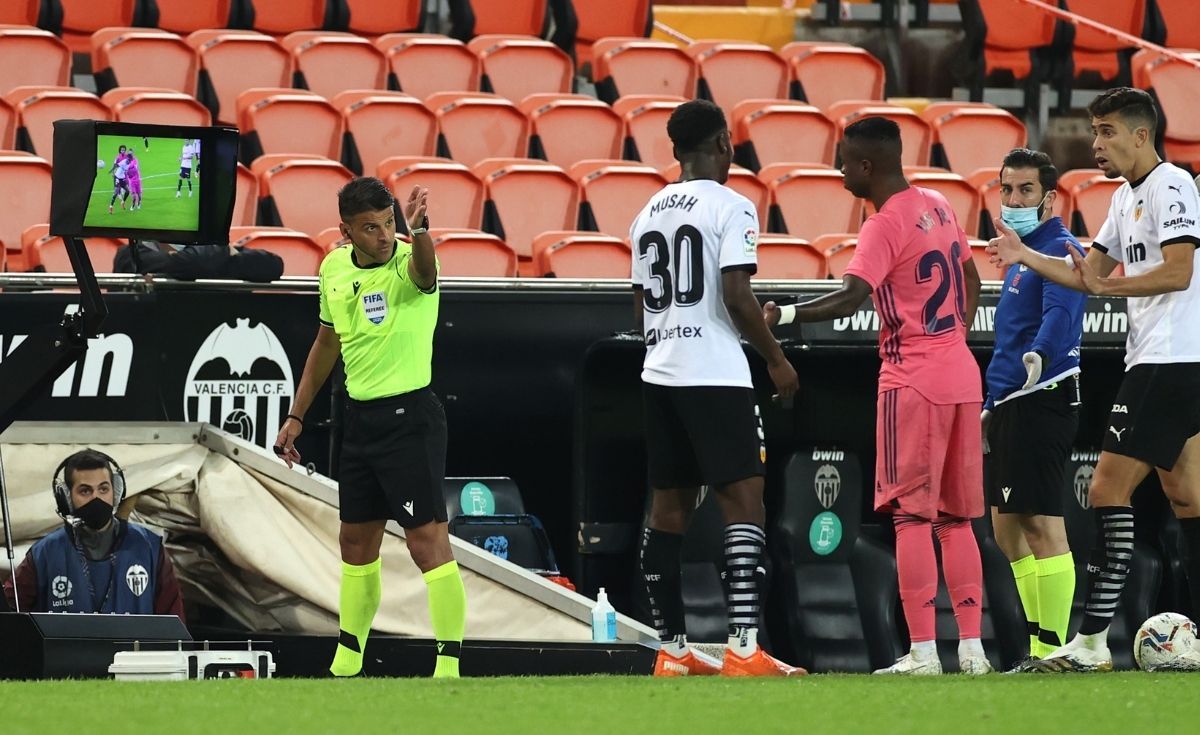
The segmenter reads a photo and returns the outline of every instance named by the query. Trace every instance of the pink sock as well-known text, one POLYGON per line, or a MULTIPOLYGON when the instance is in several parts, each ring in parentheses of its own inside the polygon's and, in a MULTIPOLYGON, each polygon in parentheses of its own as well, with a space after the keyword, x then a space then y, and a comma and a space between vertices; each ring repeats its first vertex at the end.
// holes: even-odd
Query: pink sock
POLYGON ((981 633, 982 599, 982 571, 978 545, 969 521, 962 519, 950 519, 933 523, 941 546, 943 571, 959 630, 960 639, 979 638, 981 633))
POLYGON ((938 577, 930 522, 914 516, 896 515, 894 519, 896 534, 896 551, 900 594, 911 642, 935 641, 935 601, 938 577))

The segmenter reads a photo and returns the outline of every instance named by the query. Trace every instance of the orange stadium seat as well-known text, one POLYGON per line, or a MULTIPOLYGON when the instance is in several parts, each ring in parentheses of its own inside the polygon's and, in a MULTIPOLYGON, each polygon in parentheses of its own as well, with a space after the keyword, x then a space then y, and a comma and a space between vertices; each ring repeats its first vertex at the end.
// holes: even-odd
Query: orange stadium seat
POLYGON ((813 248, 806 240, 784 235, 760 234, 757 247, 757 271, 754 277, 761 279, 825 279, 827 275, 827 266, 824 254, 813 248))
POLYGON ((335 226, 325 229, 313 238, 326 254, 349 241, 341 235, 340 227, 335 226))
POLYGON ((246 162, 261 154, 312 154, 335 160, 339 158, 345 122, 339 110, 323 98, 307 91, 284 89, 248 89, 237 97, 238 117, 243 137, 242 156, 246 162))
POLYGON ((624 95, 669 95, 692 99, 696 94, 698 67, 695 60, 676 45, 660 40, 641 38, 614 37, 600 39, 593 44, 592 73, 598 97, 611 104, 624 95))
POLYGON ((378 0, 343 0, 348 10, 347 29, 354 34, 367 37, 376 36, 397 31, 418 29, 422 25, 423 7, 423 0, 389 0, 385 2, 378 0))
POLYGON ((1055 44, 1057 25, 1054 17, 1036 8, 1014 0, 965 0, 964 24, 973 16, 980 24, 982 48, 984 64, 977 84, 981 90, 983 77, 1002 71, 1009 72, 1017 81, 1043 76, 1046 71, 1038 57, 1038 51, 1055 44))
POLYGON ((729 123, 739 163, 756 171, 764 165, 784 162, 832 165, 835 157, 835 147, 838 131, 834 124, 815 107, 801 102, 782 100, 745 100, 737 105, 730 116, 729 123))
POLYGON ((621 238, 627 237, 633 220, 650 199, 670 182, 653 167, 640 163, 609 160, 587 160, 575 164, 569 171, 571 177, 579 183, 586 208, 596 229, 611 236, 621 238))
MULTIPOLYGON (((519 34, 537 37, 543 35, 547 17, 547 0, 469 0, 474 20, 473 28, 469 31, 471 36, 477 36, 491 34, 519 34)), ((454 35, 458 35, 457 27, 454 35)))
POLYGON ((701 94, 711 99, 730 115, 738 103, 750 99, 788 99, 789 72, 787 64, 767 46, 753 43, 716 41, 693 42, 687 49, 699 65, 701 94))
POLYGON ((258 212, 258 180, 254 173, 240 162, 237 166, 235 203, 232 221, 232 226, 251 226, 256 223, 258 212))
POLYGON ((577 223, 579 207, 579 186, 562 169, 546 162, 526 159, 520 160, 483 161, 475 167, 475 174, 484 182, 486 199, 493 216, 485 216, 485 230, 502 237, 517 253, 522 262, 522 274, 532 273, 532 245, 536 236, 545 231, 574 229, 577 223))
POLYGON ((509 36, 484 35, 475 38, 468 43, 468 48, 480 58, 483 74, 482 89, 490 90, 516 103, 534 93, 571 93, 573 86, 573 65, 569 56, 552 43, 536 38, 517 38, 509 36))
POLYGON ((1071 200, 1071 191, 1077 185, 1092 178, 1104 176, 1103 170, 1096 168, 1088 169, 1072 169, 1060 173, 1057 188, 1057 201, 1055 205, 1055 213, 1063 219, 1065 224, 1070 228, 1070 218, 1073 207, 1071 200))
POLYGON ((1196 6, 1194 0, 1153 0, 1165 28, 1165 37, 1164 46, 1175 48, 1181 48, 1200 49, 1200 23, 1197 23, 1196 6))
POLYGON ((980 193, 981 205, 980 237, 990 238, 995 235, 993 219, 1001 216, 1001 195, 1000 184, 1001 167, 980 168, 967 177, 967 181, 980 193))
POLYGON ((846 232, 857 232, 863 219, 863 203, 843 188, 841 172, 827 169, 799 168, 789 169, 785 166, 767 167, 758 176, 771 190, 772 212, 767 231, 785 233, 812 241, 825 233, 846 232))
POLYGON ((195 50, 177 35, 152 29, 103 29, 93 34, 91 51, 92 67, 98 89, 102 93, 119 86, 153 87, 173 90, 190 95, 195 95, 198 70, 198 61, 195 50))
POLYGON ((838 126, 839 130, 864 117, 879 116, 895 121, 900 127, 903 151, 902 160, 905 166, 915 165, 924 166, 929 164, 932 135, 931 126, 911 109, 879 102, 847 100, 831 105, 825 112, 838 126))
POLYGON ((15 134, 17 117, 13 106, 7 101, 0 97, 0 151, 10 150, 14 148, 15 134))
POLYGON ((62 38, 74 53, 88 54, 90 50, 90 40, 91 34, 103 28, 114 27, 132 27, 138 19, 138 0, 108 0, 104 3, 93 0, 58 0, 62 13, 62 38))
MULTIPOLYGON (((605 3, 593 3, 579 2, 574 4, 578 24, 575 41, 575 54, 579 65, 594 64, 600 52, 595 45, 604 39, 619 37, 649 37, 652 26, 651 0, 610 0, 605 3)), ((660 89, 647 92, 631 91, 627 93, 679 93, 660 89)))
POLYGON ((471 167, 486 158, 503 157, 524 157, 528 151, 529 124, 527 119, 512 102, 497 95, 481 93, 462 93, 448 92, 429 96, 424 102, 438 119, 440 134, 439 149, 457 161, 471 167))
POLYGON ((280 43, 292 54, 295 71, 294 87, 311 90, 329 100, 344 90, 371 89, 386 90, 388 70, 387 60, 383 53, 367 40, 352 34, 308 31, 300 31, 287 35, 280 43))
MULTIPOLYGON (((730 169, 728 179, 724 185, 750 200, 755 209, 760 222, 760 229, 764 228, 770 211, 770 191, 766 184, 761 181, 755 173, 746 168, 733 164, 730 169)), ((660 173, 668 182, 673 183, 679 179, 681 170, 680 164, 676 162, 671 165, 660 169, 660 173)))
POLYGON ((434 93, 452 91, 467 92, 480 90, 481 64, 479 58, 460 41, 437 35, 400 33, 388 34, 377 39, 376 46, 387 56, 391 80, 399 90, 418 98, 425 99, 434 93))
POLYGON ((471 229, 437 228, 430 230, 429 234, 433 241, 440 268, 439 273, 441 277, 474 277, 515 278, 518 273, 518 259, 516 253, 502 240, 494 235, 471 229))
POLYGON ((153 4, 157 15, 157 21, 150 21, 160 29, 181 34, 187 34, 198 30, 224 28, 230 25, 231 13, 236 0, 207 0, 200 2, 193 0, 147 0, 147 4, 153 4))
POLYGON ((62 119, 80 119, 111 120, 111 111, 95 95, 73 88, 54 88, 18 87, 7 94, 6 99, 14 107, 17 114, 17 144, 26 143, 23 148, 53 163, 53 122, 62 119))
POLYGON ((981 280, 986 281, 1003 281, 1006 274, 1004 269, 990 263, 990 256, 986 252, 987 242, 983 240, 970 239, 971 256, 981 280))
POLYGON ((0 27, 0 94, 6 94, 14 88, 24 86, 70 86, 71 52, 64 43, 51 33, 36 28, 22 27, 0 27))
POLYGON ((197 97, 210 111, 218 124, 236 125, 238 121, 237 97, 245 90, 255 88, 276 88, 291 87, 292 63, 290 54, 271 37, 259 33, 236 31, 198 31, 188 36, 188 43, 198 50, 201 68, 197 97))
MULTIPOLYGON (((28 227, 23 234, 21 246, 27 271, 39 270, 49 273, 72 273, 73 269, 65 242, 61 237, 48 234, 48 225, 41 224, 28 227)), ((119 239, 100 237, 89 237, 84 240, 86 250, 94 272, 98 274, 114 274, 114 261, 117 251, 124 244, 119 239)))
MULTIPOLYGON (((1129 83, 1128 61, 1119 54, 1132 47, 1127 43, 1095 30, 1077 25, 1073 51, 1074 71, 1076 78, 1087 72, 1094 72, 1103 80, 1121 80, 1125 83, 1129 83)), ((1142 36, 1146 11, 1146 0, 1087 0, 1083 2, 1076 1, 1068 4, 1068 9, 1077 14, 1138 38, 1142 36)))
POLYGON ((437 151, 437 123, 434 114, 417 99, 403 93, 368 90, 357 90, 341 93, 333 98, 332 104, 345 118, 347 133, 342 157, 345 164, 357 175, 371 175, 384 159, 397 155, 418 156, 432 156, 437 151))
POLYGON ((326 252, 312 238, 303 232, 281 227, 230 227, 230 242, 234 247, 266 250, 280 256, 284 264, 283 276, 316 276, 326 252))
POLYGON ((399 201, 406 201, 414 185, 427 186, 430 191, 427 212, 432 226, 442 228, 455 228, 478 229, 482 223, 484 200, 484 185, 465 165, 445 159, 400 156, 386 159, 378 165, 375 175, 386 183, 399 201))
POLYGON ((933 103, 920 114, 931 126, 933 143, 931 159, 936 165, 941 165, 964 177, 978 169, 997 166, 1012 149, 1025 146, 1027 139, 1025 125, 1009 112, 989 105, 966 103, 933 103))
POLYGON ((811 246, 819 252, 823 253, 826 263, 828 277, 840 280, 855 251, 857 240, 856 235, 848 233, 832 233, 818 237, 812 241, 811 246))
POLYGON ((1196 90, 1200 88, 1200 71, 1179 61, 1163 58, 1151 63, 1147 69, 1148 78, 1160 104, 1165 119, 1164 134, 1164 148, 1168 159, 1190 165, 1194 171, 1200 170, 1200 124, 1195 111, 1196 90))
POLYGON ((810 43, 786 44, 779 54, 788 63, 793 89, 793 96, 821 109, 843 99, 883 100, 886 75, 883 64, 863 48, 846 44, 810 43))
POLYGON ((942 194, 947 200, 953 210, 960 226, 969 237, 979 237, 979 231, 982 202, 979 190, 962 177, 951 172, 915 172, 910 174, 905 172, 911 185, 934 190, 942 194))
POLYGON ((100 100, 111 109, 114 121, 170 125, 211 126, 211 116, 208 110, 192 97, 176 91, 121 87, 107 91, 100 100))
POLYGON ((242 0, 246 7, 251 10, 253 30, 277 36, 282 36, 296 31, 317 30, 326 27, 329 7, 326 0, 242 0))
POLYGON ((540 234, 534 241, 534 262, 536 275, 547 277, 586 279, 629 279, 631 272, 631 250, 622 238, 593 232, 569 231, 553 231, 540 234))
POLYGON ((48 161, 32 156, 9 153, 0 153, 0 200, 4 205, 5 216, 0 219, 0 243, 3 243, 7 252, 8 271, 23 271, 27 269, 21 248, 23 231, 31 225, 48 222, 50 211, 51 167, 48 161))
POLYGON ((580 95, 534 94, 525 98, 518 107, 530 119, 531 147, 533 154, 565 169, 579 161, 587 159, 619 159, 623 153, 625 122, 607 105, 591 97, 580 95))
POLYGON ((11 25, 36 26, 39 18, 41 0, 10 0, 0 4, 0 24, 11 25))
POLYGON ((672 145, 666 133, 666 124, 674 109, 685 102, 684 98, 652 95, 629 95, 618 100, 613 105, 613 110, 625 120, 627 135, 627 151, 633 155, 626 155, 656 168, 663 168, 675 162, 672 145))
POLYGON ((1060 184, 1069 194, 1063 221, 1073 233, 1078 236, 1094 238, 1099 232, 1108 214, 1113 194, 1124 182, 1120 179, 1109 179, 1102 175, 1088 177, 1081 181, 1068 180, 1066 185, 1060 184))
POLYGON ((311 235, 316 235, 331 225, 340 221, 337 204, 337 191, 352 179, 353 175, 337 162, 313 157, 306 158, 276 155, 257 158, 251 167, 259 182, 259 196, 262 215, 258 221, 267 225, 289 227, 311 235))

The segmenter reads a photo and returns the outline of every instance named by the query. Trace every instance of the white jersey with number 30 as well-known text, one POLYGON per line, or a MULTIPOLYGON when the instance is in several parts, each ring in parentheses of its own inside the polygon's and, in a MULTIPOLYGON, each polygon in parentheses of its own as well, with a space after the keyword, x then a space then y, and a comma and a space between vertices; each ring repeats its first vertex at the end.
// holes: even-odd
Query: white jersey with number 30
MULTIPOLYGON (((1127 182, 1114 193, 1106 220, 1093 245, 1123 264, 1126 276, 1138 276, 1163 264, 1162 244, 1188 237, 1200 239, 1200 198, 1192 178, 1182 169, 1164 161, 1134 186, 1127 182)), ((1200 251, 1192 244, 1184 244, 1193 259, 1193 276, 1186 290, 1151 296, 1127 298, 1129 329, 1127 343, 1126 367, 1147 363, 1200 362, 1200 251)))
POLYGON ((752 387, 748 364, 741 346, 739 333, 730 317, 723 300, 722 273, 734 269, 756 272, 759 224, 755 208, 748 199, 711 179, 669 184, 649 201, 631 225, 630 238, 633 249, 632 282, 644 292, 644 333, 647 349, 642 375, 644 382, 667 386, 717 386, 752 387))

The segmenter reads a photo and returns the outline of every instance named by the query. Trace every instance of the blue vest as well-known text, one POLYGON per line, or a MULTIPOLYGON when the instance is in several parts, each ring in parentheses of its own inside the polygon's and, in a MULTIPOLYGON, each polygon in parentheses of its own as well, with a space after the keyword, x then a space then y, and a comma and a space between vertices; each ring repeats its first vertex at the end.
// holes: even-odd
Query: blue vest
POLYGON ((141 614, 153 614, 156 582, 161 556, 161 539, 151 531, 138 525, 117 521, 120 525, 113 553, 98 562, 89 562, 66 528, 60 528, 35 543, 30 551, 37 573, 39 609, 51 612, 141 614), (103 567, 102 574, 90 571, 96 567, 103 567))

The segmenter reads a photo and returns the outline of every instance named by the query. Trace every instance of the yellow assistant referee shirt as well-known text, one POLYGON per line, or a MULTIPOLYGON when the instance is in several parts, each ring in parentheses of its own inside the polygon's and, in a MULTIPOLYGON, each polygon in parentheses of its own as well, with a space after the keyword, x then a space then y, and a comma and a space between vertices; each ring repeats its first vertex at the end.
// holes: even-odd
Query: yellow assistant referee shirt
POLYGON ((324 259, 319 271, 320 319, 322 324, 335 330, 340 340, 348 393, 352 399, 364 401, 396 395, 426 387, 430 383, 434 333, 438 317, 439 295, 436 283, 430 293, 422 292, 410 278, 408 267, 412 252, 412 246, 397 238, 392 258, 386 263, 361 268, 353 259, 353 245, 347 244, 332 251, 324 259))

